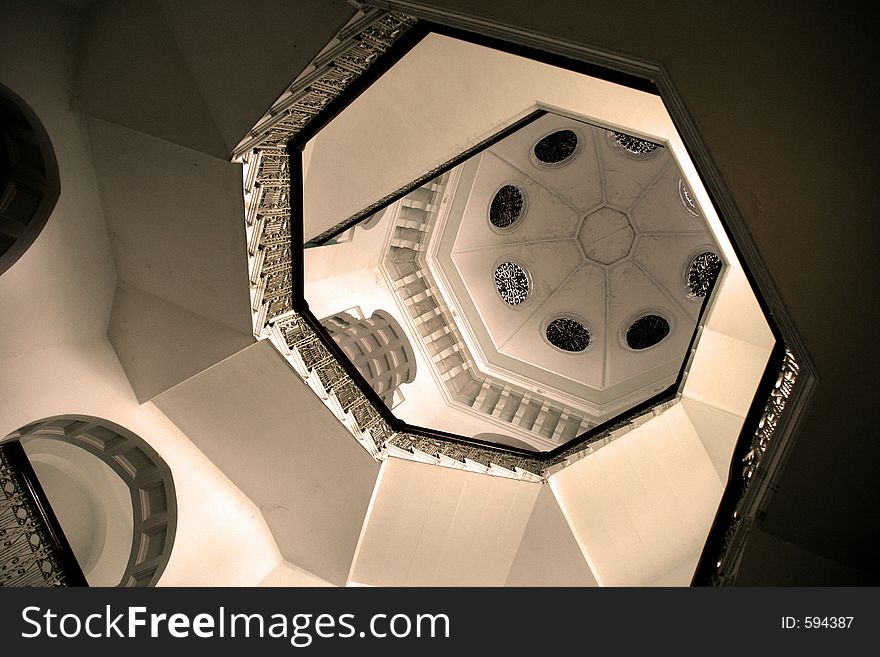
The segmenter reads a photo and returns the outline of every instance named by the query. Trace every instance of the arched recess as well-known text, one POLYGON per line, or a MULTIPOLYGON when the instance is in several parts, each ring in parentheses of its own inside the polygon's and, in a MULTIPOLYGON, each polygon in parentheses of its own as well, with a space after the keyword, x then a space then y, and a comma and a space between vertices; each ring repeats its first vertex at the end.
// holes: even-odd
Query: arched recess
POLYGON ((473 436, 474 439, 484 442, 499 444, 535 452, 535 447, 521 440, 504 434, 486 432, 488 433, 480 433, 473 436))
POLYGON ((142 439, 119 425, 99 418, 79 415, 65 415, 39 420, 7 435, 3 440, 19 440, 26 441, 30 438, 56 439, 86 450, 109 466, 129 488, 132 506, 133 533, 129 561, 118 585, 124 587, 155 586, 169 560, 176 532, 177 516, 176 493, 170 468, 154 449, 142 439))
POLYGON ((38 117, 22 99, 0 83, 0 275, 12 266, 34 241, 45 225, 58 199, 60 192, 60 179, 56 157, 49 136, 38 117))

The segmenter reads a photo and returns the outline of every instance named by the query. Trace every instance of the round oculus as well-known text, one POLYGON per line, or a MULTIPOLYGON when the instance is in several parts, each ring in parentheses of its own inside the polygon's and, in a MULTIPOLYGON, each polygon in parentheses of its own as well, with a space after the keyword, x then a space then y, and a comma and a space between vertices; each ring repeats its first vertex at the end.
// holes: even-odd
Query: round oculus
POLYGON ((505 261, 496 267, 494 274, 494 281, 497 291, 507 305, 515 306, 521 304, 527 299, 530 291, 530 284, 528 275, 523 267, 511 261, 505 261))
POLYGON ((552 320, 546 327, 545 335, 549 343, 564 351, 576 353, 584 351, 589 345, 591 341, 591 335, 589 329, 577 320, 565 317, 552 320))
POLYGON ((655 314, 648 314, 640 317, 633 322, 626 331, 626 343, 629 348, 636 350, 643 350, 654 346, 666 338, 670 331, 670 326, 668 321, 664 318, 655 314))
POLYGON ((686 283, 690 297, 695 298, 701 298, 706 296, 711 289, 722 267, 722 263, 718 255, 710 251, 706 251, 698 254, 692 260, 688 268, 686 275, 686 283))
POLYGON ((510 228, 522 215, 525 202, 523 192, 514 185, 508 184, 501 187, 495 194, 491 202, 489 210, 489 220, 492 226, 496 228, 503 229, 510 228))
POLYGON ((567 129, 552 132, 541 139, 534 146, 533 151, 535 158, 540 162, 546 164, 559 164, 569 159, 576 151, 578 144, 578 136, 574 131, 567 129))

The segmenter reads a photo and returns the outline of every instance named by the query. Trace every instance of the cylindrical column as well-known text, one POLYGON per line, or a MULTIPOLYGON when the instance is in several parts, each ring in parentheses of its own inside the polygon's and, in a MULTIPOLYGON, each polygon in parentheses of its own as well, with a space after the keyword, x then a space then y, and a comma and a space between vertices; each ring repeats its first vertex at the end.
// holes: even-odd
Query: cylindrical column
POLYGON ((415 356, 411 344, 399 323, 388 312, 378 310, 368 319, 359 319, 346 312, 337 313, 321 320, 322 324, 374 390, 388 406, 392 406, 394 393, 402 384, 412 382, 416 374, 415 356))

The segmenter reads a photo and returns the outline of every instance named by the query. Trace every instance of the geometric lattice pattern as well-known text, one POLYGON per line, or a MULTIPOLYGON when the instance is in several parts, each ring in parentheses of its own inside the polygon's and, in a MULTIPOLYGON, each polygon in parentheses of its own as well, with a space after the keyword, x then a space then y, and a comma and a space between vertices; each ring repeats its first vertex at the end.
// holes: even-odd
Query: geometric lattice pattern
POLYGON ((68 586, 68 580, 61 565, 61 559, 54 546, 48 528, 44 525, 31 497, 27 484, 20 473, 7 456, 7 448, 0 444, 0 586, 25 587, 68 586))

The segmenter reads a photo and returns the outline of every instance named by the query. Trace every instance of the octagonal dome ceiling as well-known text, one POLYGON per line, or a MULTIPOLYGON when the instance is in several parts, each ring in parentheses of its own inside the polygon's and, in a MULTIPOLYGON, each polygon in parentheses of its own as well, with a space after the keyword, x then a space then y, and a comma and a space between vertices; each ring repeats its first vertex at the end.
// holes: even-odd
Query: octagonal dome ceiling
POLYGON ((673 382, 689 346, 703 299, 689 293, 685 280, 689 265, 699 253, 719 253, 708 228, 679 191, 682 177, 674 160, 664 147, 555 114, 546 114, 462 164, 449 199, 450 208, 431 235, 426 263, 454 308, 460 312, 463 334, 482 371, 531 382, 592 404, 596 416, 606 418, 673 382), (541 142, 561 133, 576 135, 577 145, 571 156, 549 165, 535 156, 541 142), (655 345, 627 344, 627 331, 634 322, 649 315, 669 330, 655 345), (586 347, 572 352, 554 345, 547 336, 548 326, 558 319, 586 338, 586 347), (500 192, 508 196, 514 188, 523 202, 514 204, 516 218, 501 229, 492 222, 493 205, 500 192), (500 292, 495 270, 512 262, 520 276, 520 298, 512 305, 500 292))
POLYGON ((358 372, 361 387, 369 386, 397 419, 409 425, 534 450, 551 451, 652 401, 671 398, 689 357, 703 303, 724 261, 735 257, 660 99, 635 88, 440 35, 429 34, 313 137, 301 143, 302 235, 305 241, 303 292, 308 311, 358 372))
POLYGON ((688 288, 688 275, 699 284, 716 276, 721 263, 711 233, 693 205, 676 162, 664 146, 552 113, 538 112, 520 128, 341 235, 335 243, 306 251, 306 299, 368 381, 375 380, 383 400, 408 423, 466 435, 504 435, 508 445, 549 450, 645 401, 673 384, 687 355, 706 291, 688 288), (376 335, 363 332, 379 315, 393 317, 394 326, 376 335), (405 354, 418 354, 405 379, 398 377, 389 389, 389 372, 401 370, 405 354), (399 350, 389 346, 387 335, 404 336, 399 350))

